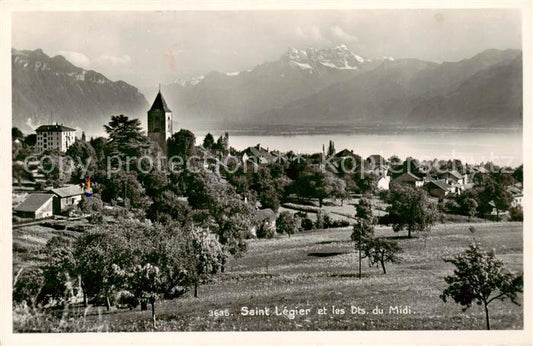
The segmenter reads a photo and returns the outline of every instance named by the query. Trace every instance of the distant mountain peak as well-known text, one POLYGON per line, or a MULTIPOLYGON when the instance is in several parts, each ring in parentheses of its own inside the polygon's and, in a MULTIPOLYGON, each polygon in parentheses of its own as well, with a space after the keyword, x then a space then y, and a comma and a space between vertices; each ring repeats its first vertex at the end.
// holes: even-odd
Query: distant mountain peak
POLYGON ((366 59, 363 57, 354 53, 344 44, 340 44, 333 48, 315 48, 299 49, 292 47, 282 56, 282 60, 286 61, 293 67, 308 71, 311 73, 314 71, 321 71, 325 69, 342 70, 358 70, 361 64, 371 61, 370 59, 366 59))
POLYGON ((138 89, 122 81, 113 82, 102 74, 92 70, 86 70, 74 65, 61 55, 51 57, 44 53, 42 49, 30 50, 22 50, 12 49, 13 99, 13 125, 27 129, 28 123, 37 125, 49 121, 49 113, 53 112, 54 118, 72 126, 84 128, 86 130, 99 131, 110 115, 118 113, 123 113, 132 116, 142 116, 148 107, 148 103, 138 89))

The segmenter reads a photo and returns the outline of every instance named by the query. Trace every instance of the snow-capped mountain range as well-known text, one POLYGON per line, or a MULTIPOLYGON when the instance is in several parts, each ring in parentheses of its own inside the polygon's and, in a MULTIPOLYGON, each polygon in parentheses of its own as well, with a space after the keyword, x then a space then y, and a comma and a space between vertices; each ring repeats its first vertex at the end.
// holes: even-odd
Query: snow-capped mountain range
MULTIPOLYGON (((161 87, 167 103, 174 113, 175 128, 234 129, 265 124, 276 124, 306 126, 329 124, 333 125, 447 127, 505 126, 520 127, 522 123, 522 55, 520 50, 486 50, 470 58, 455 62, 436 63, 414 59, 370 58, 353 53, 344 44, 330 49, 307 48, 303 49, 290 48, 276 60, 264 63, 248 70, 223 73, 214 71, 189 80, 180 80, 161 87)), ((122 113, 145 120, 149 105, 144 97, 136 88, 121 81, 113 82, 98 72, 85 70, 75 66, 61 56, 49 57, 40 50, 30 51, 12 50, 13 87, 13 124, 23 128, 29 119, 36 125, 48 121, 52 110, 54 120, 75 127, 101 129, 112 114, 122 113)), ((151 87, 144 91, 151 98, 157 88, 151 87)))
POLYGON ((298 49, 290 47, 278 60, 264 63, 246 71, 224 73, 211 72, 204 76, 188 81, 166 85, 163 89, 169 104, 179 115, 181 124, 186 126, 204 122, 211 126, 225 127, 266 123, 301 124, 337 124, 342 123, 374 126, 430 126, 434 127, 479 126, 505 124, 512 126, 521 126, 521 52, 517 50, 487 50, 471 58, 455 62, 436 63, 412 59, 395 59, 391 57, 370 58, 356 54, 343 45, 332 48, 321 49, 315 48, 298 49), (491 85, 479 84, 488 76, 501 80, 491 80, 491 85), (470 95, 468 101, 462 97, 466 92, 470 95), (487 98, 486 92, 493 96, 487 98))

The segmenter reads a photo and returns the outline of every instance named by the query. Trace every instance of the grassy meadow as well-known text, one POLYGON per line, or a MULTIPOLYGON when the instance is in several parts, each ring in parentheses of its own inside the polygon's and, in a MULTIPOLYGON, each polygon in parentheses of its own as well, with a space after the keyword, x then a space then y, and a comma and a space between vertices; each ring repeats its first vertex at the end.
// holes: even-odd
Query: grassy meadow
MULTIPOLYGON (((400 264, 388 264, 386 276, 379 267, 369 267, 365 259, 363 263, 363 279, 357 278, 357 257, 350 239, 351 228, 310 231, 270 240, 250 240, 248 252, 241 258, 231 259, 224 273, 218 275, 213 282, 200 286, 198 298, 194 298, 191 291, 179 299, 157 302, 157 331, 231 331, 236 330, 259 331, 340 330, 482 330, 486 327, 482 307, 475 305, 464 313, 459 304, 442 302, 439 297, 446 284, 442 278, 452 273, 453 267, 442 260, 442 256, 449 256, 462 252, 474 238, 486 249, 493 249, 510 271, 523 271, 522 223, 476 223, 474 234, 468 228, 473 224, 437 224, 425 243, 422 238, 406 239, 403 234, 394 234, 390 228, 377 228, 376 235, 396 238, 403 249, 400 264), (243 316, 240 310, 244 308, 270 308, 270 316, 243 316), (389 313, 389 306, 397 306, 409 313, 404 314, 389 313), (376 306, 383 310, 383 314, 377 316, 371 312, 376 306), (358 313, 352 314, 352 306, 365 310, 365 314, 358 313), (292 315, 289 310, 300 309, 301 314, 292 315), (318 314, 318 308, 325 308, 327 314, 318 314), (281 314, 275 315, 276 306, 281 314)), ((73 308, 72 313, 85 316, 71 321, 83 324, 84 330, 129 331, 153 331, 150 311, 114 309, 107 313, 103 307, 81 308, 73 308)), ((495 301, 490 306, 492 329, 523 329, 523 309, 511 303, 495 301)))

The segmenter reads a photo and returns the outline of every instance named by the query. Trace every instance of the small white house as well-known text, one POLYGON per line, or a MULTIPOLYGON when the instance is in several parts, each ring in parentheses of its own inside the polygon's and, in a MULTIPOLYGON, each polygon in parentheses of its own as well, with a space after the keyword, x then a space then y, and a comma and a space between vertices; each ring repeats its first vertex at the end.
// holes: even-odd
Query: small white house
POLYGON ((26 218, 40 219, 53 216, 53 202, 54 194, 35 193, 27 197, 20 205, 15 208, 15 214, 21 217, 26 218))
POLYGON ((417 176, 410 172, 406 172, 397 177, 391 181, 391 183, 405 185, 415 187, 422 187, 424 183, 423 179, 417 176))
POLYGON ((380 190, 389 190, 390 180, 390 176, 384 175, 386 176, 379 176, 377 180, 377 188, 380 190))
POLYGON ((72 185, 59 188, 51 189, 50 191, 54 196, 54 213, 59 214, 64 211, 73 206, 75 206, 81 201, 84 190, 81 186, 77 185, 72 185))

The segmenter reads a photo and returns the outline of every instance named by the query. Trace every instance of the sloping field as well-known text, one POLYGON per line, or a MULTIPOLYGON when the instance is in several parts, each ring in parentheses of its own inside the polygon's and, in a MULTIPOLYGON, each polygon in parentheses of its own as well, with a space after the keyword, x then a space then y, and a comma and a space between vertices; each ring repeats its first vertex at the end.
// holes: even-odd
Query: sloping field
MULTIPOLYGON (((249 250, 244 257, 230 261, 225 274, 221 274, 211 283, 200 287, 199 298, 194 298, 189 292, 183 298, 157 303, 158 330, 191 330, 198 331, 213 330, 344 330, 485 329, 483 309, 476 305, 465 312, 454 302, 443 303, 438 297, 446 285, 442 277, 452 273, 453 267, 442 261, 442 256, 449 256, 463 251, 474 238, 486 249, 494 249, 498 258, 502 259, 511 271, 523 271, 522 223, 487 223, 475 225, 475 233, 469 231, 470 224, 438 225, 426 241, 417 238, 409 239, 394 233, 388 228, 378 228, 375 235, 396 238, 403 249, 401 263, 388 266, 384 276, 380 268, 363 265, 363 279, 357 278, 357 260, 350 237, 351 229, 322 230, 296 234, 289 238, 250 241, 249 250), (372 314, 376 307, 383 310, 383 314, 372 314), (249 315, 252 310, 258 314, 249 315)), ((107 330, 128 331, 153 330, 149 312, 117 310, 105 314, 102 308, 92 308, 88 313, 88 319, 101 324, 107 330)), ((494 301, 490 306, 492 329, 523 329, 523 308, 507 302, 494 301)))

